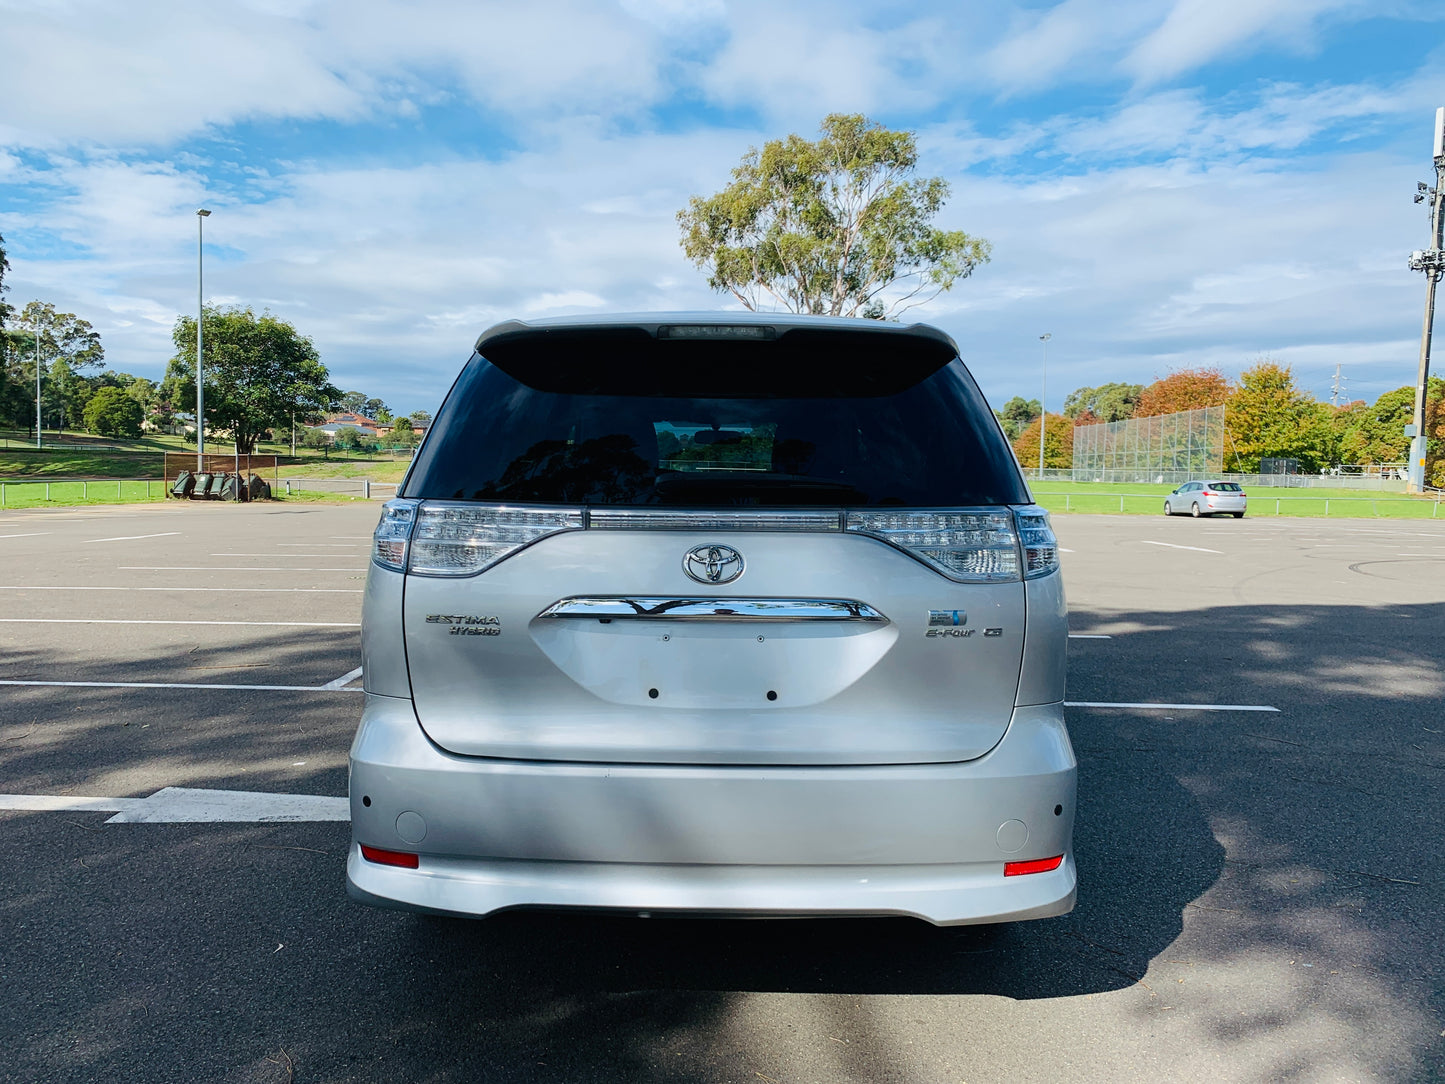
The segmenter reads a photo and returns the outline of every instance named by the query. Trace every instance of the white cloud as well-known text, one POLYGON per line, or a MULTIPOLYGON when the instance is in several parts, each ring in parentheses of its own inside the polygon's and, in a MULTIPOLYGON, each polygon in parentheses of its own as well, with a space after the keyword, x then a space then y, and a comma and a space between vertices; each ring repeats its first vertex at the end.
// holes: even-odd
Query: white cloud
POLYGON ((1066 74, 1076 79, 1083 71, 1097 76, 1140 31, 1157 22, 1161 14, 1161 0, 1066 0, 1040 12, 1026 9, 1017 12, 1011 33, 990 50, 983 65, 993 80, 1010 89, 1048 85, 1066 74))
POLYGON ((1236 59, 1268 45, 1302 51, 1315 47, 1314 28, 1321 18, 1337 12, 1368 7, 1363 0, 1177 0, 1164 21, 1132 50, 1124 62, 1124 69, 1144 82, 1155 82, 1188 72, 1227 54, 1236 59))

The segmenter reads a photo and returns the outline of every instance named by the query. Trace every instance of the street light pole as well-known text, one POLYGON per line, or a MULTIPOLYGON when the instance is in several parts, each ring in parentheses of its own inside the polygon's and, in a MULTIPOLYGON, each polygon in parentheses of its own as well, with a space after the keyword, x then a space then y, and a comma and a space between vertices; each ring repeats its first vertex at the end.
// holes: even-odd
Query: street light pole
POLYGON ((1052 337, 1051 333, 1046 333, 1038 337, 1042 343, 1043 357, 1043 364, 1041 386, 1040 444, 1039 455, 1038 478, 1043 480, 1046 419, 1046 389, 1047 367, 1047 343, 1052 337))
POLYGON ((34 335, 35 339, 36 396, 36 449, 42 448, 42 418, 41 395, 41 372, 39 323, 37 319, 34 335))
POLYGON ((197 275, 198 287, 197 328, 197 364, 196 368, 197 398, 196 416, 197 428, 197 474, 204 472, 204 446, 203 347, 203 227, 204 219, 212 214, 208 209, 197 209, 198 223, 197 275))
POLYGON ((1424 492, 1427 449, 1426 407, 1428 391, 1432 332, 1437 284, 1445 273, 1445 246, 1442 242, 1442 233, 1445 229, 1445 106, 1436 112, 1433 154, 1436 186, 1432 189, 1418 184, 1415 202, 1420 203, 1428 196, 1430 200, 1430 249, 1412 253, 1409 263, 1411 269, 1425 272, 1427 279, 1427 291, 1419 359, 1418 376, 1413 417, 1410 461, 1407 474, 1409 492, 1424 492))

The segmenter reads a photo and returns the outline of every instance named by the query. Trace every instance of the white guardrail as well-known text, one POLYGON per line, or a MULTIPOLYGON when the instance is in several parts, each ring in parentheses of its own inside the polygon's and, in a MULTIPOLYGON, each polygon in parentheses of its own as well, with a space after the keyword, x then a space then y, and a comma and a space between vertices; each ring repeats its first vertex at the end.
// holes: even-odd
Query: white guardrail
MULTIPOLYGON (((1261 504, 1266 505, 1273 499, 1275 515, 1282 515, 1282 505, 1303 503, 1313 505, 1323 504, 1326 518, 1330 513, 1330 505, 1369 504, 1373 515, 1380 515, 1377 506, 1381 504, 1406 505, 1432 505, 1430 518, 1438 518, 1442 498, 1404 498, 1330 497, 1320 495, 1307 497, 1251 498, 1247 507, 1252 514, 1259 514, 1261 504)), ((1072 506, 1075 501, 1089 502, 1104 499, 1111 503, 1117 498, 1120 512, 1125 512, 1125 500, 1147 500, 1157 502, 1162 511, 1162 502, 1168 494, 1146 493, 1077 493, 1073 494, 1035 490, 1035 498, 1064 497, 1064 512, 1074 511, 1072 506)))

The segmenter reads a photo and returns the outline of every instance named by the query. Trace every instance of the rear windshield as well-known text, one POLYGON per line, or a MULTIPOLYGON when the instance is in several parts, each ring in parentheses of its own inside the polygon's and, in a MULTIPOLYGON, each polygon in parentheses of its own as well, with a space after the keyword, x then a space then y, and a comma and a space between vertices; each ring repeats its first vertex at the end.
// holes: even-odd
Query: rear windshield
POLYGON ((488 347, 493 359, 474 356, 449 396, 405 486, 406 497, 530 503, 699 507, 737 506, 946 507, 1026 503, 1030 498, 990 410, 961 362, 932 343, 895 346, 883 336, 843 336, 853 353, 825 340, 781 350, 782 344, 618 342, 488 347))
POLYGON ((1240 486, 1236 483, 1228 482, 1212 483, 1207 487, 1217 491, 1231 493, 1241 492, 1240 486))

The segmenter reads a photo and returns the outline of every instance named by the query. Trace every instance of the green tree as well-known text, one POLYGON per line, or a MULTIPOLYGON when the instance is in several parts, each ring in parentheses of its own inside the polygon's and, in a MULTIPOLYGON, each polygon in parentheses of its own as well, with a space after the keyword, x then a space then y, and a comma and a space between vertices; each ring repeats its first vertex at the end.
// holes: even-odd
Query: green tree
POLYGON ((390 439, 393 444, 410 445, 416 442, 418 438, 409 416, 403 416, 393 420, 390 439))
POLYGON ((1227 403, 1226 425, 1231 444, 1225 459, 1236 470, 1256 472, 1262 457, 1278 457, 1298 459, 1304 471, 1313 472, 1326 465, 1330 431, 1330 408, 1295 386, 1290 368, 1266 357, 1244 371, 1227 403))
POLYGON ((414 427, 421 428, 429 426, 432 420, 432 415, 429 411, 423 410, 413 410, 409 416, 414 427))
MULTIPOLYGON (((1404 436, 1404 427, 1413 421, 1415 387, 1405 386, 1382 394, 1372 406, 1356 403, 1340 410, 1331 421, 1336 434, 1339 462, 1359 464, 1401 462, 1408 459, 1410 439, 1404 436)), ((1445 481, 1445 379, 1433 376, 1429 380, 1426 417, 1427 454, 1426 479, 1440 478, 1431 485, 1445 481)))
MULTIPOLYGON (((79 419, 89 392, 89 385, 73 380, 74 375, 99 365, 105 356, 100 336, 89 322, 71 313, 58 312, 53 304, 36 300, 27 303, 14 322, 14 326, 39 337, 42 374, 42 410, 47 422, 62 430, 73 420, 79 419)), ((33 359, 23 359, 29 361, 28 384, 33 389, 35 372, 33 359)))
MULTIPOLYGON (((1074 428, 1072 421, 1063 415, 1050 413, 1047 417, 1047 422, 1044 433, 1044 468, 1066 469, 1072 467, 1074 428)), ((1012 443, 1021 467, 1037 469, 1039 462, 1040 432, 1040 420, 1036 417, 1025 426, 1012 443)))
MULTIPOLYGON (((4 301, 4 294, 9 291, 9 286, 4 281, 6 273, 10 270, 5 248, 3 235, 0 235, 0 329, 4 328, 9 317, 13 311, 12 307, 4 301)), ((3 380, 3 375, 0 375, 0 380, 3 380)))
MULTIPOLYGON (((205 406, 207 427, 230 432, 242 454, 251 453, 258 438, 267 428, 289 426, 292 415, 307 415, 332 408, 341 397, 310 339, 299 334, 291 324, 266 311, 258 316, 251 308, 205 308, 205 406)), ((194 317, 184 316, 178 319, 172 335, 177 352, 169 366, 163 389, 174 410, 194 409, 196 324, 194 317)))
POLYGON ((137 438, 142 434, 141 424, 144 419, 144 406, 120 387, 104 386, 95 391, 84 408, 84 420, 87 430, 104 436, 137 438))
POLYGON ((1112 422, 1127 419, 1132 417, 1144 388, 1141 384, 1118 383, 1107 383, 1096 387, 1083 387, 1071 392, 1065 399, 1063 413, 1068 419, 1075 420, 1086 414, 1095 422, 1112 422))
POLYGON ((1026 400, 1019 396, 1015 396, 1006 402, 1001 411, 996 412, 1007 437, 1012 441, 1035 419, 1039 417, 1042 412, 1039 400, 1026 400))
POLYGON ((710 197, 693 197, 677 216, 684 253, 707 274, 711 288, 734 296, 750 310, 773 304, 792 312, 885 318, 927 301, 962 280, 990 258, 990 243, 960 231, 943 231, 931 225, 950 193, 944 178, 913 178, 919 158, 913 132, 889 130, 861 115, 830 114, 821 124, 821 138, 811 142, 795 134, 747 151, 727 187, 710 197))
POLYGON ((303 447, 323 451, 324 458, 329 458, 329 452, 332 442, 329 434, 318 428, 308 428, 303 432, 301 442, 303 447))
POLYGON ((334 440, 335 446, 344 450, 351 451, 361 448, 364 442, 363 435, 360 429, 352 426, 342 426, 337 429, 334 440))

